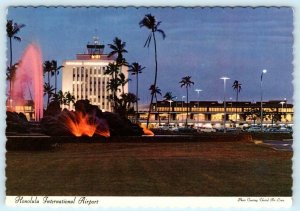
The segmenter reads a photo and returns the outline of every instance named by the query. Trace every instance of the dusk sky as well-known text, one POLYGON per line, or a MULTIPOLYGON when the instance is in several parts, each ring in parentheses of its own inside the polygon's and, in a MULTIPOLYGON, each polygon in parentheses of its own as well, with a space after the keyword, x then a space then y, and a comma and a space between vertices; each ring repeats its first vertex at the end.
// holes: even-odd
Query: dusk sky
MULTIPOLYGON (((269 70, 263 79, 264 100, 281 100, 285 98, 292 103, 293 89, 292 81, 293 77, 293 12, 291 8, 193 8, 138 8, 64 8, 47 8, 43 7, 33 8, 20 7, 16 8, 10 7, 7 18, 26 25, 18 35, 23 39, 21 43, 13 42, 13 62, 17 61, 28 44, 32 42, 38 43, 43 53, 43 60, 57 60, 60 66, 64 60, 75 59, 76 53, 84 53, 87 42, 92 42, 92 36, 98 36, 101 43, 106 45, 104 52, 108 54, 110 50, 107 45, 117 36, 125 42, 128 52, 125 57, 129 63, 137 62, 146 67, 140 77, 140 97, 142 103, 148 103, 150 99, 150 94, 148 90, 154 79, 154 48, 152 42, 149 49, 143 47, 149 33, 146 28, 140 28, 138 22, 149 12, 162 22, 160 26, 166 34, 165 41, 158 33, 157 37, 158 55, 158 83, 163 95, 170 90, 180 100, 186 91, 178 84, 183 76, 189 75, 196 84, 191 88, 190 100, 197 100, 197 94, 194 90, 198 88, 204 90, 200 94, 200 100, 223 100, 223 82, 219 77, 226 76, 230 78, 226 86, 227 100, 231 97, 235 100, 235 94, 231 86, 236 79, 242 84, 242 89, 238 98, 243 101, 260 101, 260 76, 263 69, 269 70)), ((129 84, 129 91, 135 92, 136 81, 134 77, 129 84)))

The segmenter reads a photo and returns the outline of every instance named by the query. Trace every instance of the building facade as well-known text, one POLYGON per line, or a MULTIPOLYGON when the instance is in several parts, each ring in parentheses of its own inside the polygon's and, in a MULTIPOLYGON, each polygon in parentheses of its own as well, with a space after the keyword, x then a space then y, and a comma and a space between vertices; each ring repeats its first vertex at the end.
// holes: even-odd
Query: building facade
MULTIPOLYGON (((150 116, 150 125, 151 123, 153 128, 159 125, 166 125, 183 126, 186 122, 186 118, 188 118, 188 125, 198 127, 208 124, 212 126, 222 126, 224 118, 224 103, 216 101, 192 101, 187 104, 182 101, 176 101, 172 102, 164 101, 159 101, 152 104, 152 112, 150 116), (188 112, 186 111, 188 106, 188 112)), ((260 124, 260 110, 261 102, 226 102, 226 127, 231 127, 254 124, 260 124)), ((272 101, 263 102, 263 124, 269 125, 280 124, 293 125, 293 105, 283 101, 274 100, 272 101)), ((139 113, 139 119, 142 124, 146 123, 148 112, 147 110, 141 110, 139 113)))
MULTIPOLYGON (((98 38, 94 38, 94 44, 87 44, 87 52, 82 54, 77 54, 75 60, 67 60, 63 63, 62 78, 62 89, 63 93, 70 91, 69 92, 75 97, 75 101, 82 99, 88 99, 92 105, 97 105, 102 111, 112 111, 112 107, 111 103, 108 99, 108 96, 112 93, 106 88, 111 76, 109 75, 105 75, 104 73, 109 63, 115 63, 115 57, 108 57, 108 55, 103 53, 104 51, 104 45, 99 44, 98 38)), ((128 78, 128 67, 122 66, 120 71, 128 78)), ((129 92, 128 91, 128 84, 126 84, 124 88, 125 93, 129 92)), ((71 102, 70 108, 74 110, 74 106, 71 102)))

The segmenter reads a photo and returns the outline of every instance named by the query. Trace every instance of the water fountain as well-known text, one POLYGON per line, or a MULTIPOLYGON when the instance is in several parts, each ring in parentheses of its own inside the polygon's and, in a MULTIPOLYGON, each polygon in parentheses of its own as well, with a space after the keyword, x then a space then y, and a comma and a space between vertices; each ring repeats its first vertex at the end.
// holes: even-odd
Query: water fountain
POLYGON ((10 110, 14 111, 16 106, 24 106, 27 99, 28 100, 32 100, 34 103, 34 120, 39 121, 43 116, 43 70, 42 63, 41 52, 39 48, 36 44, 29 44, 24 53, 18 66, 13 82, 12 87, 12 91, 10 101, 10 110))

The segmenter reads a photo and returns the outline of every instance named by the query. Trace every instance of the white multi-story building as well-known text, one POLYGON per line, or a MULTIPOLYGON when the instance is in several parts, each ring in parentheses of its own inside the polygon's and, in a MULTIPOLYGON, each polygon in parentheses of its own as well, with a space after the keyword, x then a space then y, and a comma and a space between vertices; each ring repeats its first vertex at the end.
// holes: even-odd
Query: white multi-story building
MULTIPOLYGON (((62 78, 62 89, 63 93, 70 91, 69 92, 74 95, 75 101, 82 99, 88 99, 92 105, 96 105, 103 111, 112 111, 111 102, 107 98, 111 92, 106 88, 107 84, 112 76, 107 75, 103 75, 109 63, 114 63, 115 61, 114 57, 109 57, 103 53, 104 49, 104 45, 100 45, 97 38, 94 38, 94 44, 87 44, 87 52, 83 54, 76 54, 76 60, 67 60, 63 63, 62 78)), ((128 78, 128 68, 122 65, 121 72, 128 78)), ((128 84, 124 88, 124 92, 127 93, 128 91, 128 84)), ((70 108, 74 110, 74 106, 71 102, 70 108)))

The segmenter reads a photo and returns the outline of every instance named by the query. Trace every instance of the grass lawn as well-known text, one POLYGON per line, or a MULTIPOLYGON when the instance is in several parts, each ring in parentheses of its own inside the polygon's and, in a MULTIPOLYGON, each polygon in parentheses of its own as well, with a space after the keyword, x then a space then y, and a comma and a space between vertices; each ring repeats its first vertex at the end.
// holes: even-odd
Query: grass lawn
POLYGON ((6 175, 7 179, 6 183, 7 195, 71 195, 102 196, 232 196, 292 196, 292 178, 292 152, 276 151, 246 142, 184 142, 182 143, 76 143, 64 144, 51 151, 8 151, 6 155, 7 161, 6 175))

